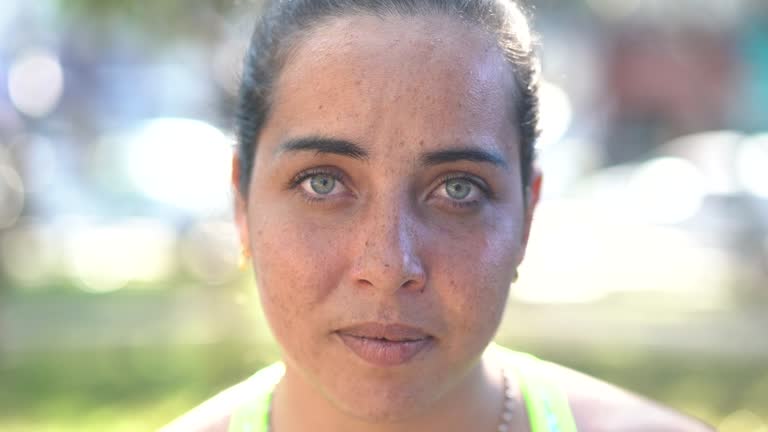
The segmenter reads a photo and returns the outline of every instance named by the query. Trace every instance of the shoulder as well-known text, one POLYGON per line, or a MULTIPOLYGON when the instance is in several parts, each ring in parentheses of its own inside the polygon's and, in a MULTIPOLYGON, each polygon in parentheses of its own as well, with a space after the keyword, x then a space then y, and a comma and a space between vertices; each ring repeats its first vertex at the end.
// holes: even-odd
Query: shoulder
POLYGON ((554 378, 567 395, 578 430, 582 432, 639 432, 643 431, 666 432, 714 432, 715 429, 698 420, 603 381, 560 365, 550 362, 542 361, 542 366, 548 375, 554 378))
POLYGON ((162 428, 159 432, 227 432, 233 415, 237 417, 236 413, 242 415, 240 408, 249 407, 257 411, 263 407, 262 402, 267 400, 284 373, 284 365, 279 362, 263 368, 246 380, 235 385, 221 392, 162 428))
POLYGON ((233 409, 241 403, 247 395, 247 380, 225 390, 184 414, 159 430, 159 432, 226 432, 229 426, 229 422, 233 409))

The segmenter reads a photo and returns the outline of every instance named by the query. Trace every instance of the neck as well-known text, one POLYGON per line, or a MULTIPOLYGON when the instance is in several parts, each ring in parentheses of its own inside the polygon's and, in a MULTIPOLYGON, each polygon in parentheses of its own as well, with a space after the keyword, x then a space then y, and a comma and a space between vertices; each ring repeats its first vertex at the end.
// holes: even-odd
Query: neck
POLYGON ((310 430, 321 432, 420 432, 425 430, 446 432, 481 431, 496 431, 499 423, 504 401, 504 382, 501 372, 495 364, 484 358, 473 366, 469 373, 440 398, 416 416, 404 420, 381 423, 367 421, 352 416, 339 409, 296 371, 286 363, 286 373, 275 391, 272 409, 272 432, 294 432, 310 430))

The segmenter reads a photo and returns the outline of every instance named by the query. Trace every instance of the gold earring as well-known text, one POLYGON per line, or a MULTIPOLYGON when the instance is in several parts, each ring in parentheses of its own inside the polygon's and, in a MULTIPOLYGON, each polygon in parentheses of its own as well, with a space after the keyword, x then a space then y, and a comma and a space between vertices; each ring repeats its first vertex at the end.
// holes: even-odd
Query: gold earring
POLYGON ((248 264, 249 259, 251 258, 251 254, 250 250, 245 248, 241 248, 240 256, 239 257, 238 266, 241 271, 245 270, 248 264))
POLYGON ((513 284, 517 282, 519 278, 519 273, 517 269, 515 269, 512 281, 513 284))

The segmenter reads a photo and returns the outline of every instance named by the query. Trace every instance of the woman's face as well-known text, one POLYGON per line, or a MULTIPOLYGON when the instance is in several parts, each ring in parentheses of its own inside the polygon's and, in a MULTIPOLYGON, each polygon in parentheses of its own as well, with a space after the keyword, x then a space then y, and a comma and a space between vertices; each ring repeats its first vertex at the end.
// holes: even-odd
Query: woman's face
POLYGON ((340 409, 365 418, 396 419, 415 414, 455 387, 473 367, 497 329, 516 268, 523 257, 532 208, 538 195, 539 180, 534 181, 528 208, 524 206, 519 163, 519 137, 511 120, 513 76, 490 35, 449 18, 379 18, 361 16, 332 19, 295 44, 275 85, 270 114, 259 137, 248 197, 237 204, 237 219, 243 241, 250 248, 263 308, 288 365, 340 409), (412 330, 386 332, 368 323, 406 325, 412 330), (400 343, 370 340, 381 335, 400 343))

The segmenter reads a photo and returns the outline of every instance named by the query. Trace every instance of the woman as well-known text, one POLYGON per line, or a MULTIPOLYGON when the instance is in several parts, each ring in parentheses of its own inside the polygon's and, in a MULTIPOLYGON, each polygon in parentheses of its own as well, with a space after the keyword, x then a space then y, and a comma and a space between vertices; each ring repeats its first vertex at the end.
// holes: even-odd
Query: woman
POLYGON ((537 64, 526 19, 510 0, 281 0, 268 5, 252 39, 242 78, 238 150, 233 165, 237 223, 246 254, 254 267, 264 311, 285 360, 217 396, 170 425, 166 430, 255 431, 489 431, 705 431, 704 425, 607 384, 565 368, 489 344, 499 325, 512 281, 523 257, 543 178, 534 162, 534 143, 537 133, 537 64))

